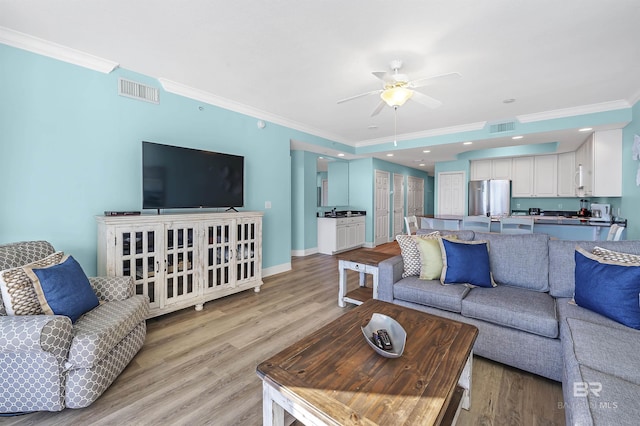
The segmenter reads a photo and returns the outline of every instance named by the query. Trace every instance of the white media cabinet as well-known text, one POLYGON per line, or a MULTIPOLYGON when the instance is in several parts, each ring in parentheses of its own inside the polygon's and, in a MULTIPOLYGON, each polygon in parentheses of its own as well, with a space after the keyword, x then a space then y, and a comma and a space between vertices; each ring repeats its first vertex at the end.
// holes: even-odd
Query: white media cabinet
POLYGON ((98 228, 97 266, 98 275, 117 276, 133 276, 137 294, 147 295, 150 300, 150 318, 190 306, 201 311, 205 302, 252 288, 258 293, 262 284, 262 212, 225 212, 218 213, 150 214, 126 216, 97 216, 98 228))

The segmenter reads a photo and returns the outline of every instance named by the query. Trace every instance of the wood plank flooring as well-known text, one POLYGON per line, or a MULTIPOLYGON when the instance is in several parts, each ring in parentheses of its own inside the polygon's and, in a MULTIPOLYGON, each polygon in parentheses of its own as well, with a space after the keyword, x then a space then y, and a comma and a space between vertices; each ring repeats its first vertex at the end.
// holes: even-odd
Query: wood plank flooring
MULTIPOLYGON (((69 409, 56 413, 41 412, 7 418, 0 417, 1 425, 262 425, 261 382, 255 372, 257 364, 347 311, 351 306, 339 308, 337 304, 338 280, 337 257, 317 254, 301 258, 292 258, 292 271, 265 278, 261 293, 247 291, 205 304, 203 312, 190 308, 148 320, 148 332, 144 347, 109 389, 91 407, 75 410, 69 409)), ((559 407, 562 401, 561 384, 475 356, 473 368, 472 406, 470 411, 461 410, 458 425, 564 425, 564 412, 559 407)), ((380 246, 375 249, 396 255, 400 250, 395 242, 380 246)), ((349 290, 358 287, 358 273, 348 271, 349 290)))

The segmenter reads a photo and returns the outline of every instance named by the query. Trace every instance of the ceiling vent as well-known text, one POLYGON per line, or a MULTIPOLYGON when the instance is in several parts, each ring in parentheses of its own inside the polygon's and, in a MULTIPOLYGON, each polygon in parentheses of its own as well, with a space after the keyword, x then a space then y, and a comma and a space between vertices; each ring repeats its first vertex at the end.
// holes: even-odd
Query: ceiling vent
POLYGON ((491 124, 489 129, 489 133, 493 134, 498 133, 510 132, 515 130, 515 122, 513 121, 509 121, 511 122, 506 122, 491 124))
POLYGON ((123 78, 119 78, 118 83, 118 93, 119 95, 144 101, 159 104, 159 89, 129 80, 123 78))

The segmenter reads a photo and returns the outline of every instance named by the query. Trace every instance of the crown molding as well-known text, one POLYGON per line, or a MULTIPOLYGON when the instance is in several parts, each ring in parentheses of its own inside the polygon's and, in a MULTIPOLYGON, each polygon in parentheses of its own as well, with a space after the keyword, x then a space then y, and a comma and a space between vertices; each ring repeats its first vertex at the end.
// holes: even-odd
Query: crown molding
POLYGON ((640 91, 638 91, 635 95, 630 98, 630 102, 629 102, 631 106, 633 106, 640 101, 640 91))
POLYGON ((353 142, 346 141, 340 136, 307 126, 301 123, 287 119, 283 117, 224 98, 212 94, 208 92, 163 78, 157 78, 165 91, 226 109, 242 114, 271 122, 282 126, 336 142, 354 146, 353 142))
POLYGON ((516 116, 516 117, 520 123, 529 123, 534 122, 582 115, 616 110, 629 108, 632 106, 625 100, 615 100, 617 101, 612 101, 586 105, 562 109, 552 110, 541 112, 516 116))
MULTIPOLYGON (((437 136, 481 130, 485 127, 487 123, 485 120, 481 122, 478 122, 455 126, 447 127, 412 133, 407 133, 396 136, 396 141, 403 141, 437 136)), ((375 145, 390 142, 390 137, 386 137, 382 138, 370 139, 355 144, 356 148, 375 145)))
POLYGON ((48 57, 97 71, 107 74, 111 72, 120 65, 116 62, 108 60, 74 49, 10 29, 4 27, 0 27, 0 43, 48 57))

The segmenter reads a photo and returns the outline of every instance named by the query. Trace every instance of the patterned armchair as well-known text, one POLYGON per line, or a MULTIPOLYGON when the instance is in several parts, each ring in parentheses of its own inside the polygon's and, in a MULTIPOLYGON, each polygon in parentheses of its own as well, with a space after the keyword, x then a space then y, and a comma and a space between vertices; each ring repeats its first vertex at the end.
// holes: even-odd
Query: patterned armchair
MULTIPOLYGON (((123 370, 143 345, 146 334, 146 318, 148 314, 148 301, 146 297, 134 294, 134 285, 131 277, 90 277, 89 281, 100 302, 98 306, 81 316, 73 325, 69 317, 57 315, 8 315, 0 293, 0 413, 11 413, 33 411, 59 411, 65 408, 80 408, 88 406, 100 396, 123 370)), ((0 271, 16 268, 44 258, 54 253, 52 245, 45 241, 31 241, 0 245, 0 271)))

